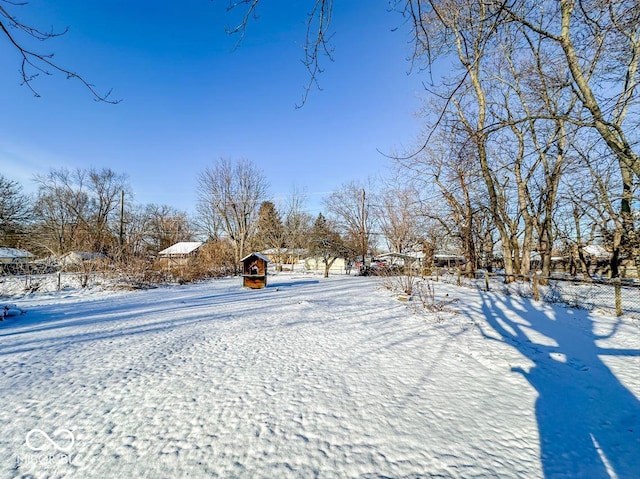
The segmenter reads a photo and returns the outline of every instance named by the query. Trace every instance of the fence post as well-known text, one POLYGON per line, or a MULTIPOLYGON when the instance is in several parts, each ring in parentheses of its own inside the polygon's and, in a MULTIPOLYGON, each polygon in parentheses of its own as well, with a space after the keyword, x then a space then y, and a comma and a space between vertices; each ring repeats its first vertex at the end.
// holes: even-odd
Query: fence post
POLYGON ((61 273, 59 270, 57 273, 57 291, 60 291, 61 287, 61 273))
POLYGON ((439 270, 437 266, 435 268, 435 273, 436 273, 435 277, 435 281, 438 282, 439 278, 439 270))
POLYGON ((538 287, 539 283, 537 272, 533 271, 532 284, 532 289, 535 302, 540 300, 539 289, 538 287))
POLYGON ((489 275, 487 271, 485 269, 484 273, 485 287, 485 291, 489 292, 489 275))
POLYGON ((622 307, 621 282, 619 277, 614 278, 614 288, 615 302, 616 316, 622 316, 623 312, 622 307))
POLYGON ((461 268, 458 268, 457 273, 457 286, 461 286, 461 268))

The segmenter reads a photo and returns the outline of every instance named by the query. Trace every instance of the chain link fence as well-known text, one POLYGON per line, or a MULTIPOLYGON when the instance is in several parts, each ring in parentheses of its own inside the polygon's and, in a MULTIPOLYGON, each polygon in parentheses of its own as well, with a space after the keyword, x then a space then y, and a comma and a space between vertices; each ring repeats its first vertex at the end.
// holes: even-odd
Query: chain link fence
POLYGON ((578 278, 558 277, 554 276, 546 278, 534 275, 528 277, 512 276, 516 280, 507 283, 505 274, 480 271, 472 278, 464 276, 459 270, 449 269, 442 269, 432 276, 434 280, 487 291, 492 291, 540 300, 551 303, 561 303, 572 307, 595 311, 606 314, 619 316, 623 314, 640 319, 640 283, 636 281, 618 279, 614 280, 601 278, 588 280, 578 278))

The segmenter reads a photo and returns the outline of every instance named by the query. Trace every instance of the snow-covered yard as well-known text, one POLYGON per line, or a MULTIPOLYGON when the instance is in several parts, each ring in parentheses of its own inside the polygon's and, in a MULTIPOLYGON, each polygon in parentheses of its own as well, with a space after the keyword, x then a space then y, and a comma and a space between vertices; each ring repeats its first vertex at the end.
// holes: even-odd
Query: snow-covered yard
POLYGON ((339 276, 327 279, 294 274, 270 277, 270 286, 263 290, 243 290, 238 278, 137 292, 58 292, 10 300, 29 313, 0 322, 0 477, 274 477, 640 478, 640 326, 635 318, 618 319, 500 294, 436 284, 436 295, 460 299, 452 307, 457 313, 416 314, 410 303, 401 303, 374 278, 339 276))

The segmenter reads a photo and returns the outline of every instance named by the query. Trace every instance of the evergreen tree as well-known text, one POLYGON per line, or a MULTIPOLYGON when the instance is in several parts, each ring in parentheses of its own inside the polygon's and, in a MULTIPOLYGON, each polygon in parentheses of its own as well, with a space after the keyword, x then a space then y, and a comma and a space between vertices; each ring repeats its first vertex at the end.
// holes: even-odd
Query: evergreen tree
POLYGON ((285 248, 284 229, 280 215, 272 201, 264 201, 260 206, 258 213, 258 219, 253 244, 253 249, 261 251, 267 249, 273 249, 277 250, 279 255, 281 249, 285 248))

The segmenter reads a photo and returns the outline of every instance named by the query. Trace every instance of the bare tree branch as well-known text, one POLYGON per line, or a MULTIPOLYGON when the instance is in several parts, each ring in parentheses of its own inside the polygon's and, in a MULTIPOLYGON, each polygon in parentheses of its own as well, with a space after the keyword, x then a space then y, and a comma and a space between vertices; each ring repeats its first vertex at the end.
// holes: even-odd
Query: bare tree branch
MULTIPOLYGON (((41 96, 32 83, 40 74, 50 76, 56 72, 65 75, 67 79, 77 80, 89 91, 96 101, 114 104, 121 102, 111 98, 111 90, 103 94, 97 91, 94 85, 89 82, 81 75, 62 66, 53 59, 53 53, 40 53, 30 49, 25 45, 29 40, 44 41, 64 35, 68 32, 68 27, 58 32, 51 31, 47 32, 26 24, 10 13, 4 6, 0 3, 0 31, 6 38, 15 51, 17 51, 21 59, 20 74, 22 78, 22 85, 26 86, 37 98, 41 96), (22 33, 26 38, 21 40, 16 33, 22 33)), ((20 3, 7 0, 0 0, 0 2, 13 6, 25 6, 27 2, 20 3)))

